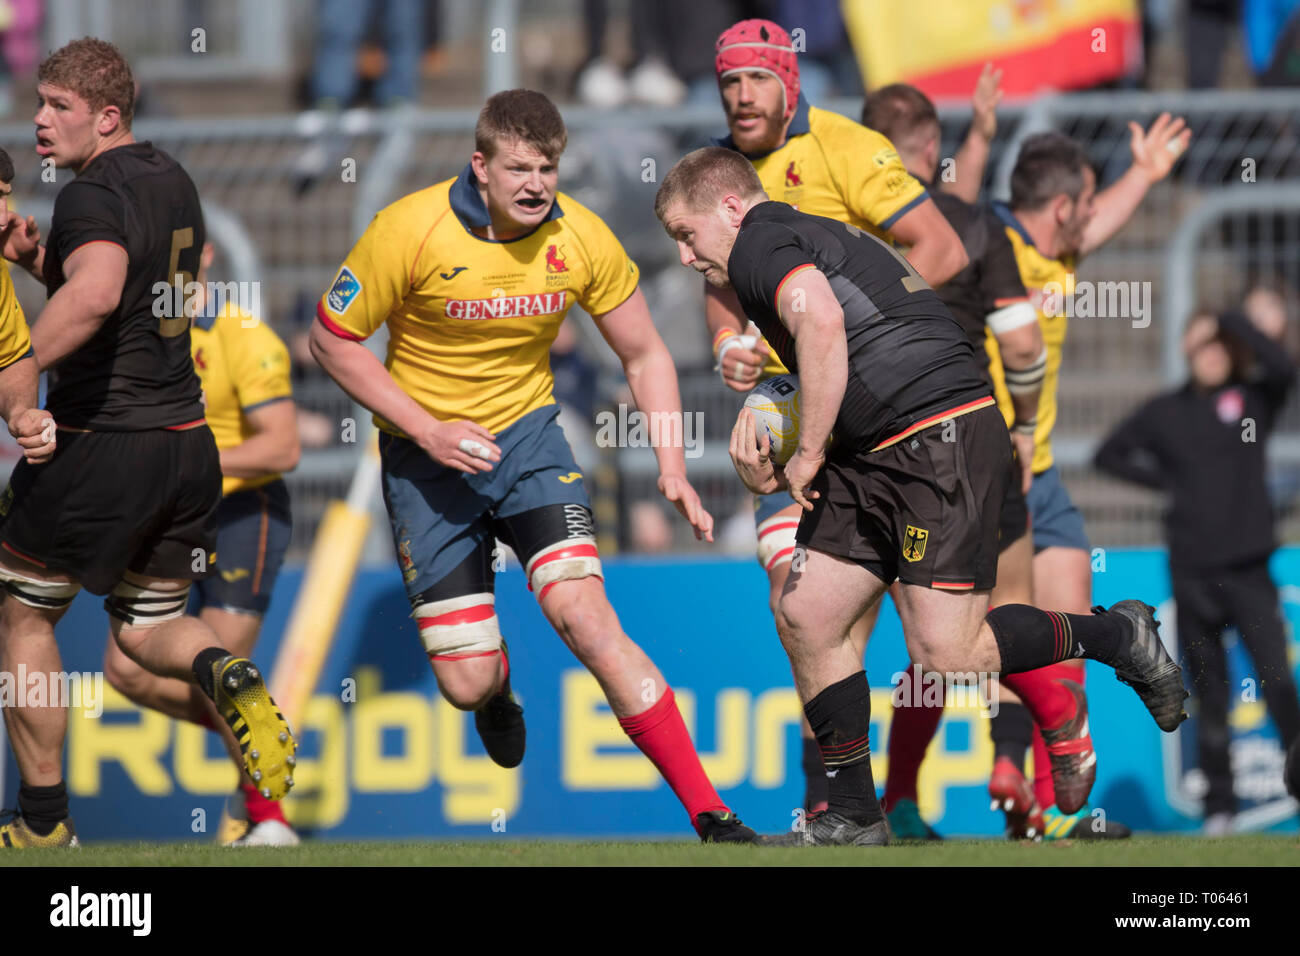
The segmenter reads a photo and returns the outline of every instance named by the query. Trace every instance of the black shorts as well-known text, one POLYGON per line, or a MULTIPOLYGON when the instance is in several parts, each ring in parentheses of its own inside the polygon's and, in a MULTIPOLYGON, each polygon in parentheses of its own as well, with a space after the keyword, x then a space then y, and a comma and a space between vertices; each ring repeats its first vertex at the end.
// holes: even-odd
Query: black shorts
POLYGON ((1018 455, 1013 444, 1006 487, 999 514, 998 541, 999 555, 1022 537, 1029 532, 1029 511, 1025 496, 1021 489, 1022 472, 1018 455))
POLYGON ((795 540, 807 547, 859 563, 890 585, 896 578, 905 583, 952 591, 990 590, 996 582, 999 516, 1009 475, 1010 438, 998 407, 992 405, 931 426, 889 447, 868 453, 847 452, 837 459, 833 454, 811 485, 821 495, 801 518, 795 540))
POLYGON ((50 462, 34 466, 20 460, 0 501, 0 547, 41 567, 71 575, 88 591, 104 596, 116 586, 126 570, 158 578, 201 579, 207 575, 216 541, 216 513, 222 481, 217 447, 208 426, 173 431, 161 429, 129 432, 58 432, 58 449, 50 462))
POLYGON ((258 615, 264 614, 269 604, 274 584, 289 545, 292 529, 289 493, 285 481, 279 479, 261 486, 233 492, 222 498, 217 510, 217 539, 214 563, 216 572, 196 586, 198 608, 212 607, 218 609, 258 615))

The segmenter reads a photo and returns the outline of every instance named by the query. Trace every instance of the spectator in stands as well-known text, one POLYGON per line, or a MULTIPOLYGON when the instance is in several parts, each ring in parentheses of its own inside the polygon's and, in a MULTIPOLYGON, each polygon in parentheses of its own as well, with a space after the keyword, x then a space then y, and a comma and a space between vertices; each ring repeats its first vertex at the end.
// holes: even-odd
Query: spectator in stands
POLYGON ((1249 63, 1259 85, 1267 87, 1300 86, 1300 0, 1244 0, 1242 8, 1242 25, 1249 63))
POLYGON ((41 53, 40 31, 43 9, 42 0, 1 0, 0 5, 0 117, 7 116, 12 108, 12 82, 14 78, 27 79, 33 76, 41 53))
POLYGON ((1211 89, 1218 87, 1223 52, 1231 35, 1231 28, 1239 13, 1241 0, 1188 0, 1186 11, 1186 42, 1185 46, 1187 85, 1189 89, 1211 89))
POLYGON ((1275 544, 1272 509, 1265 485, 1265 442, 1295 377, 1295 367, 1283 349, 1241 312, 1196 315, 1183 337, 1191 378, 1183 387, 1154 397, 1123 422, 1105 441, 1096 455, 1096 467, 1124 479, 1169 492, 1171 501, 1166 516, 1171 577, 1177 610, 1178 638, 1199 705, 1197 720, 1199 762, 1208 784, 1204 805, 1206 835, 1220 835, 1232 831, 1236 805, 1230 761, 1228 716, 1234 687, 1230 685, 1221 633, 1235 625, 1254 662, 1257 681, 1284 748, 1300 738, 1300 700, 1291 670, 1278 594, 1267 567, 1275 544))
POLYGON ((382 18, 386 69, 375 85, 375 98, 381 107, 393 107, 416 102, 418 98, 418 80, 424 33, 424 4, 419 0, 319 0, 317 7, 317 44, 312 83, 312 95, 318 108, 334 111, 348 107, 356 95, 359 82, 357 59, 371 19, 377 15, 382 18))
POLYGON ((641 2, 631 3, 631 36, 635 61, 626 76, 614 60, 605 54, 605 36, 608 17, 608 0, 583 0, 583 19, 589 57, 580 69, 575 83, 578 99, 589 105, 613 108, 630 101, 656 106, 674 106, 684 98, 687 88, 667 64, 668 52, 674 42, 674 32, 681 27, 656 4, 641 2))

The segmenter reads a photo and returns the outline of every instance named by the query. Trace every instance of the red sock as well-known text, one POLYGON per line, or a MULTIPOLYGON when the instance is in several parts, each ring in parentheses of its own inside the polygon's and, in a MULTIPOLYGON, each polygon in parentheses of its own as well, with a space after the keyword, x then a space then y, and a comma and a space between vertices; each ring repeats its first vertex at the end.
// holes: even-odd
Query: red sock
POLYGON ((287 822, 279 801, 270 800, 262 796, 253 784, 241 783, 240 787, 244 794, 248 819, 253 825, 270 820, 275 820, 283 823, 287 822))
POLYGON ((882 806, 886 813, 891 812, 898 800, 905 799, 917 801, 917 781, 921 763, 942 719, 946 683, 938 680, 937 687, 923 679, 918 680, 920 669, 912 666, 906 671, 895 691, 895 701, 888 742, 888 774, 882 806), (927 706, 925 701, 937 697, 938 706, 927 706))
POLYGON ((697 815, 714 810, 727 810, 703 769, 675 702, 675 697, 670 687, 661 698, 647 710, 634 716, 618 718, 620 725, 635 744, 654 764, 686 809, 693 825, 697 815))
POLYGON ((1055 806, 1056 801, 1051 771, 1050 758, 1039 728, 1036 724, 1033 731, 1033 744, 1034 784, 1035 796, 1041 808, 1045 809, 1055 806))
POLYGON ((1073 695, 1058 682, 1062 679, 1077 680, 1080 668, 1074 665, 1058 663, 1031 671, 1013 674, 1003 675, 1001 679, 1024 703, 1038 726, 1050 729, 1057 728, 1074 716, 1076 707, 1073 695))

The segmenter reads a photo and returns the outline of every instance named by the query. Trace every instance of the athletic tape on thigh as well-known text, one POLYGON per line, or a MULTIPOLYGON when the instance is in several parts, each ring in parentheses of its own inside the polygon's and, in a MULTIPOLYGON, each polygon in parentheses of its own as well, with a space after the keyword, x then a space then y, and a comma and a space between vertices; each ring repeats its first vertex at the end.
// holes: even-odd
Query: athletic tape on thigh
POLYGON ((34 608, 55 610, 67 607, 73 600, 80 589, 80 585, 74 582, 60 583, 50 582, 27 576, 10 568, 0 567, 0 582, 8 593, 21 603, 34 608))
POLYGON ((492 593, 481 592, 417 605, 413 611, 427 653, 437 658, 486 655, 498 651, 501 646, 501 636, 492 593))
POLYGON ((537 594, 540 602, 547 587, 561 580, 574 580, 592 576, 603 579, 602 570, 594 538, 587 536, 575 536, 541 550, 530 559, 525 569, 529 588, 537 594))
POLYGON ((132 626, 153 626, 184 616, 191 588, 188 582, 181 590, 165 590, 140 586, 123 579, 114 588, 103 604, 110 616, 132 626))
POLYGON ((757 528, 758 538, 757 552, 758 558, 765 571, 771 571, 783 563, 791 561, 796 545, 795 533, 799 523, 799 517, 778 514, 760 523, 757 528))

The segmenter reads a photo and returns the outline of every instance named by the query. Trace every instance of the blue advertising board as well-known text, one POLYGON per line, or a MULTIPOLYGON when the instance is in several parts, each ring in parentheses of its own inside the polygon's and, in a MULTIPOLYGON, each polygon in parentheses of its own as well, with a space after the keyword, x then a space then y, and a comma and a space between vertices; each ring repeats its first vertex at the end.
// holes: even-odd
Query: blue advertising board
MULTIPOLYGON (((528 720, 528 755, 518 771, 501 770, 485 756, 469 716, 439 698, 394 566, 362 570, 354 585, 333 647, 299 732, 302 747, 288 812, 295 823, 324 839, 464 838, 504 831, 513 836, 690 836, 686 815, 666 785, 621 731, 596 685, 547 624, 516 567, 497 576, 497 611, 512 652, 512 681, 528 720)), ((708 772, 727 802, 750 824, 766 832, 789 828, 802 798, 798 702, 768 610, 765 578, 753 560, 606 560, 607 589, 625 631, 651 655, 672 685, 708 772)), ((67 778, 77 827, 86 840, 208 840, 236 774, 212 733, 132 706, 106 687, 99 717, 69 715, 67 778)), ((1088 663, 1089 719, 1100 763, 1091 805, 1138 830, 1176 832, 1199 824, 1191 721, 1175 735, 1161 735, 1135 694, 1104 666, 1088 663)), ((971 698, 949 706, 920 775, 920 809, 942 834, 999 835, 1002 815, 989 812, 986 785, 993 758, 986 712, 971 698)), ((1251 681, 1251 663, 1228 635, 1233 680, 1243 688, 1230 716, 1244 823, 1260 828, 1295 829, 1296 809, 1281 788, 1281 748, 1251 681)), ((1162 621, 1173 617, 1164 553, 1153 551, 1110 551, 1094 560, 1094 600, 1103 605, 1134 595, 1159 606, 1162 621)), ((868 652, 875 779, 883 787, 892 683, 907 664, 898 618, 887 601, 868 652)), ((101 672, 107 625, 100 601, 82 594, 57 630, 67 671, 101 672)), ((270 667, 302 574, 289 568, 282 575, 255 658, 270 667)), ((1300 569, 1300 550, 1284 550, 1273 563, 1289 623, 1300 620, 1300 569)), ((9 755, 5 789, 11 801, 18 775, 9 755)), ((1167 623, 1162 633, 1172 648, 1175 632, 1167 623)))

